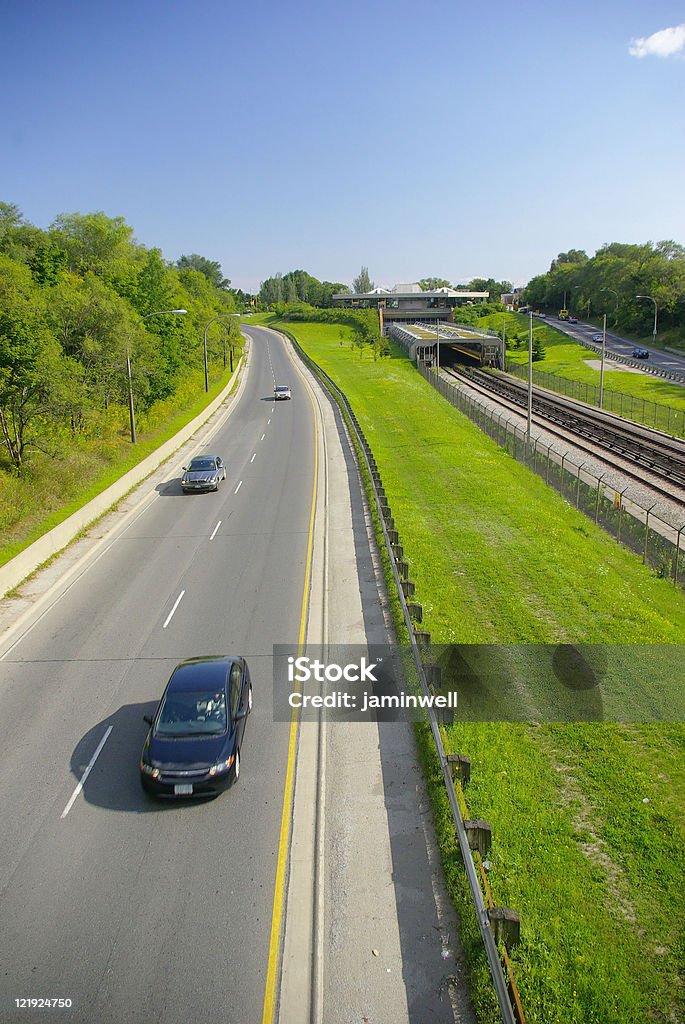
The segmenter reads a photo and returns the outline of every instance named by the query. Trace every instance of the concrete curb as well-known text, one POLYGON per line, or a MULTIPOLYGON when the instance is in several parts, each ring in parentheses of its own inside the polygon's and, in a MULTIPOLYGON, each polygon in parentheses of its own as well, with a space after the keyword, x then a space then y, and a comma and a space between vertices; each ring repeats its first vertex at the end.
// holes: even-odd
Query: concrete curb
POLYGON ((207 407, 175 435, 104 491, 0 568, 0 599, 23 581, 50 558, 64 549, 85 529, 101 516, 115 506, 117 502, 133 489, 169 458, 204 424, 209 420, 229 396, 234 382, 246 364, 249 342, 247 338, 245 351, 225 388, 207 407))

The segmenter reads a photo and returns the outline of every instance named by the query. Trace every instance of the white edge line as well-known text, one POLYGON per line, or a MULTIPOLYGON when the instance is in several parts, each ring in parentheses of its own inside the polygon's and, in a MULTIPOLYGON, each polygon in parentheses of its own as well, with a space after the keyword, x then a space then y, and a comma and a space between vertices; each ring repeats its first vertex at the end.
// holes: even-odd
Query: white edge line
POLYGON ((84 772, 64 810, 61 815, 61 819, 65 819, 82 789, 93 766, 112 730, 113 726, 111 724, 107 729, 84 772))
POLYGON ((242 485, 242 479, 238 484, 234 492, 234 494, 237 494, 239 490, 242 485))
POLYGON ((222 522, 223 521, 219 520, 216 525, 210 537, 210 541, 213 540, 222 522))
POLYGON ((173 616, 185 593, 183 589, 180 593, 164 623, 162 628, 166 629, 173 616))

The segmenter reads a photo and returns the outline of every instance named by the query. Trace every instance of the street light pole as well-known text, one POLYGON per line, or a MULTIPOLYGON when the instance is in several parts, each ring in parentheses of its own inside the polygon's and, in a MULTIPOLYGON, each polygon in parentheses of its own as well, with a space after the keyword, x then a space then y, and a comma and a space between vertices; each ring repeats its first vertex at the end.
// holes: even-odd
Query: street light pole
POLYGON ((636 299, 648 299, 654 303, 655 310, 654 315, 653 338, 653 344, 656 345, 657 327, 658 308, 656 299, 651 296, 645 295, 636 295, 636 299))
POLYGON ((607 286, 601 289, 602 292, 611 292, 615 297, 616 302, 615 315, 615 325, 618 323, 617 312, 619 304, 619 299, 618 294, 615 289, 607 286))
MULTIPOLYGON (((218 315, 212 318, 207 324, 204 330, 203 343, 204 370, 205 390, 207 393, 209 389, 208 370, 207 341, 207 336, 208 330, 212 323, 219 321, 226 321, 226 318, 230 316, 238 317, 241 315, 228 313, 223 315, 218 315)), ((224 342, 224 370, 226 365, 225 340, 224 342)), ((233 368, 232 363, 232 358, 233 350, 231 345, 231 373, 233 368)), ((230 331, 230 323, 229 328, 230 331)))
MULTIPOLYGON (((137 441, 135 421, 133 391, 130 352, 130 342, 127 346, 126 362, 127 366, 130 424, 131 442, 134 445, 137 441)), ((182 309, 174 309, 172 310, 154 311, 140 318, 134 326, 131 337, 134 337, 138 326, 145 320, 151 317, 160 315, 173 314, 186 315, 188 310, 182 309)))
POLYGON ((527 453, 529 452, 531 441, 532 419, 533 367, 532 368, 533 344, 533 314, 529 311, 529 335, 528 358, 528 389, 527 412, 527 453))
POLYGON ((603 315, 603 330, 602 345, 600 369, 599 396, 599 409, 603 409, 603 394, 604 374, 606 343, 606 326, 607 316, 605 312, 603 315))

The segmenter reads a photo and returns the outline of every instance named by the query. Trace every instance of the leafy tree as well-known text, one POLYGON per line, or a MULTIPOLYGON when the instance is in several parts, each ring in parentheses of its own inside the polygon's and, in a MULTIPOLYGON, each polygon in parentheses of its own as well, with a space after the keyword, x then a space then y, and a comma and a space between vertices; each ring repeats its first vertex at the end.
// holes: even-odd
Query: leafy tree
POLYGON ((586 252, 583 250, 572 249, 565 253, 560 253, 552 263, 550 267, 550 271, 554 271, 558 267, 563 264, 572 264, 581 265, 587 262, 588 258, 586 252))
POLYGON ((470 281, 467 288, 472 291, 484 291, 488 292, 491 300, 499 302, 499 298, 501 294, 510 293, 513 289, 511 281, 497 281, 492 278, 487 279, 479 278, 475 278, 470 281))
POLYGON ((68 268, 73 271, 84 273, 90 270, 101 275, 106 271, 115 272, 119 263, 130 262, 133 243, 133 230, 122 217, 109 218, 101 210, 95 213, 83 215, 79 213, 63 214, 57 217, 51 226, 50 232, 54 242, 66 251, 68 268))
POLYGON ((228 289, 230 285, 230 280, 224 277, 220 262, 210 260, 197 254, 190 255, 183 255, 176 261, 176 267, 180 270, 191 269, 202 273, 215 288, 223 290, 228 289))
POLYGON ((450 283, 448 280, 436 277, 428 277, 420 280, 418 283, 423 291, 429 291, 444 287, 451 287, 450 283))
POLYGON ((58 420, 79 396, 78 367, 65 358, 56 340, 51 334, 42 316, 42 301, 28 269, 0 255, 0 446, 5 449, 10 463, 16 470, 22 471, 29 451, 50 451, 51 420, 58 420))
POLYGON ((370 279, 368 268, 362 265, 359 275, 353 280, 353 292, 358 293, 364 293, 372 291, 375 286, 374 282, 370 279))

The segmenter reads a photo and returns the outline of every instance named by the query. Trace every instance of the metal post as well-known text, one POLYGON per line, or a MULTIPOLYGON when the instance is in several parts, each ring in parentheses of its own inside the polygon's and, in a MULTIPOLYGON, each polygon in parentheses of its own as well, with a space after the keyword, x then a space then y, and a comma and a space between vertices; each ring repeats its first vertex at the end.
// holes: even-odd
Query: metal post
POLYGON ((653 337, 653 345, 656 345, 657 328, 658 308, 656 299, 651 296, 647 295, 640 295, 636 295, 636 299, 647 299, 653 302, 655 307, 654 314, 653 337))
POLYGON ((602 482, 607 473, 605 472, 598 478, 597 485, 596 510, 595 508, 595 523, 599 522, 598 521, 598 515, 600 499, 600 490, 602 482))
POLYGON ((440 366, 439 355, 439 320, 436 320, 436 371, 439 375, 440 366))
POLYGON ((130 425, 131 443, 135 444, 137 440, 135 420, 133 394, 130 352, 127 347, 127 369, 128 383, 129 403, 130 425))
POLYGON ((205 390, 207 393, 209 389, 208 374, 207 341, 207 332, 209 324, 205 328, 203 338, 203 347, 204 369, 205 390))
POLYGON ((577 483, 576 508, 579 509, 579 499, 580 477, 581 471, 585 463, 582 463, 578 466, 577 483))
POLYGON ((657 505, 656 501, 647 511, 646 515, 645 528, 645 537, 643 555, 643 564, 646 564, 648 541, 648 528, 649 517, 653 509, 657 505))
POLYGON ((599 396, 599 409, 603 409, 604 370, 606 346, 606 323, 607 319, 606 312, 603 316, 603 324, 602 347, 600 369, 599 396))
POLYGON ((683 525, 678 532, 676 552, 675 569, 675 575, 674 582, 676 586, 678 583, 679 561, 680 548, 682 531, 685 530, 685 525, 683 525))
MULTIPOLYGON (((137 441, 135 422, 133 392, 130 353, 130 345, 127 345, 127 357, 126 355, 129 401, 131 443, 135 444, 137 441)), ((174 309, 168 310, 154 311, 145 315, 138 320, 134 326, 131 337, 133 337, 137 328, 142 322, 150 317, 169 314, 178 314, 183 315, 187 314, 187 310, 183 309, 174 309)))
POLYGON ((532 418, 532 360, 533 348, 532 344, 533 330, 533 325, 532 312, 529 312, 529 335, 528 368, 528 390, 527 413, 527 445, 529 448, 531 440, 532 418))

